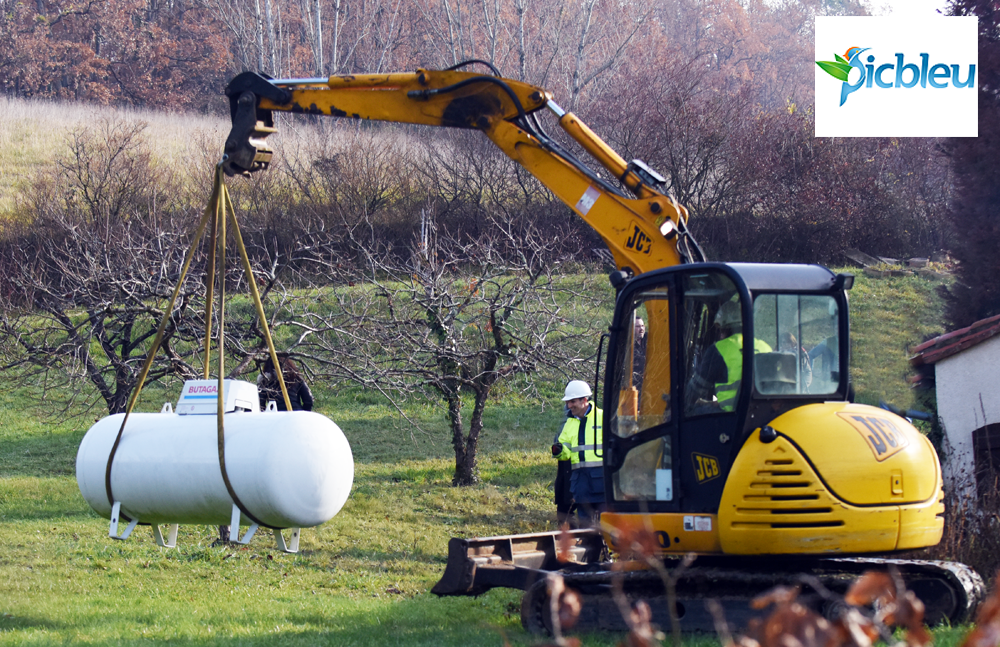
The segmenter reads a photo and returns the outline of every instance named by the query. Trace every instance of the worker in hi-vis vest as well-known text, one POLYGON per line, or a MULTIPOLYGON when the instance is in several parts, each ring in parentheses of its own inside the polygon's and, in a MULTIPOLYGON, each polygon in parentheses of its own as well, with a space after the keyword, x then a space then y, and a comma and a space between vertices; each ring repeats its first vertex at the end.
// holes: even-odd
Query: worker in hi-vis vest
MULTIPOLYGON (((692 404, 697 403, 697 407, 687 407, 690 412, 693 408, 701 409, 699 413, 709 411, 701 407, 709 404, 717 411, 730 412, 734 410, 739 395, 742 377, 743 342, 742 321, 739 300, 733 299, 722 304, 716 314, 714 322, 720 331, 721 339, 707 349, 701 358, 687 387, 687 403, 692 404)), ((765 341, 754 339, 754 354, 772 352, 771 348, 765 341)))
POLYGON ((592 393, 588 383, 574 379, 567 384, 563 400, 568 411, 568 416, 562 430, 552 448, 552 455, 559 460, 569 460, 571 468, 570 490, 577 505, 577 512, 581 525, 595 523, 604 507, 605 497, 602 460, 603 446, 602 411, 589 400, 592 393))

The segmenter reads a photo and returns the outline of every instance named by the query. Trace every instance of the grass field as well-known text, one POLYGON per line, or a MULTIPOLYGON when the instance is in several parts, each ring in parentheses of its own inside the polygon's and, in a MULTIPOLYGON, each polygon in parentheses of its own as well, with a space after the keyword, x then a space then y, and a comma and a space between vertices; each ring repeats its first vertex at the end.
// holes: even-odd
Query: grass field
POLYGON ((381 404, 367 404, 365 394, 331 394, 316 388, 322 411, 338 420, 354 447, 357 473, 351 499, 341 515, 318 529, 304 531, 299 555, 279 554, 269 536, 259 536, 246 549, 211 548, 215 528, 182 526, 176 550, 158 549, 142 527, 125 543, 107 539, 107 521, 97 517, 80 497, 73 475, 74 452, 88 422, 84 419, 52 426, 35 419, 24 425, 15 394, 6 396, 0 408, 3 441, 0 453, 0 579, 0 644, 138 644, 166 642, 177 644, 273 644, 280 639, 281 644, 469 644, 472 640, 499 643, 499 630, 519 635, 518 597, 500 591, 477 599, 435 599, 426 592, 442 571, 450 535, 478 535, 552 527, 547 506, 551 464, 535 447, 537 421, 554 412, 536 406, 515 408, 490 421, 490 428, 506 427, 488 435, 482 463, 483 484, 463 491, 450 487, 451 466, 440 417, 416 406, 412 412, 426 430, 410 434, 381 404))
MULTIPOLYGON (((406 411, 421 427, 415 430, 375 395, 351 387, 316 384, 317 408, 341 425, 355 452, 356 474, 352 495, 342 512, 321 528, 304 530, 298 555, 278 553, 270 536, 257 536, 248 547, 212 547, 216 529, 205 526, 181 526, 177 549, 158 549, 147 528, 138 528, 130 539, 120 543, 107 538, 108 523, 91 511, 79 493, 74 476, 75 450, 94 416, 55 421, 45 408, 28 408, 17 391, 0 396, 0 635, 0 645, 386 645, 466 645, 539 644, 520 629, 518 593, 497 590, 479 598, 438 599, 428 592, 443 570, 448 538, 547 530, 555 528, 550 486, 555 470, 543 447, 560 421, 558 402, 524 400, 513 387, 488 411, 480 458, 482 484, 468 488, 451 488, 453 460, 442 411, 414 402, 406 411)), ((859 278, 852 296, 856 374, 859 399, 876 402, 881 397, 903 406, 913 406, 905 383, 906 347, 939 330, 940 307, 932 293, 941 279, 913 277, 881 279, 859 278)), ((621 636, 584 636, 584 645, 616 645, 621 636)), ((954 644, 960 631, 937 629, 938 644, 954 644)), ((718 644, 713 638, 688 639, 688 644, 718 644)))
POLYGON ((5 179, 0 185, 0 218, 15 211, 15 197, 29 185, 36 172, 50 168, 57 159, 68 154, 71 135, 76 129, 99 128, 102 122, 145 123, 145 133, 152 145, 158 162, 180 168, 193 164, 205 169, 206 149, 219 147, 230 127, 227 121, 216 117, 116 108, 76 103, 65 103, 0 97, 0 110, 4 116, 4 123, 0 130, 0 177, 5 179))

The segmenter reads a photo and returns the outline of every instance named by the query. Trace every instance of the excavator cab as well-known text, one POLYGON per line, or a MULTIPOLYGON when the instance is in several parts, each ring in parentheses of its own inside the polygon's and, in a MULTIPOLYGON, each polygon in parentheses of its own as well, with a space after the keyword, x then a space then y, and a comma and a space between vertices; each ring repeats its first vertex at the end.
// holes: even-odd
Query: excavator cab
POLYGON ((659 511, 716 512, 730 465, 745 437, 783 412, 806 403, 848 399, 847 352, 848 327, 845 289, 853 277, 838 275, 818 266, 780 266, 757 264, 694 264, 648 273, 630 282, 619 295, 606 369, 605 426, 608 493, 616 511, 650 512, 659 511))
POLYGON ((697 263, 646 273, 625 284, 619 292, 606 364, 604 465, 608 511, 602 517, 608 543, 614 548, 617 532, 640 525, 654 529, 663 553, 740 554, 815 554, 890 551, 933 545, 939 540, 942 526, 941 483, 933 448, 907 421, 875 408, 850 402, 847 292, 854 278, 816 265, 793 265, 697 263))

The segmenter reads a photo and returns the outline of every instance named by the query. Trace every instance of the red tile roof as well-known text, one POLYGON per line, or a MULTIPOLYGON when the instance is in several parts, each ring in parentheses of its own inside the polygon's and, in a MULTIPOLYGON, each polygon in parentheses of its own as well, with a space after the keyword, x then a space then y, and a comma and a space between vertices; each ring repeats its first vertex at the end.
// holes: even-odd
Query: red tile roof
POLYGON ((1000 334, 1000 314, 974 323, 968 327, 941 335, 919 345, 912 350, 914 354, 909 361, 915 366, 926 364, 933 364, 941 360, 956 354, 1000 334))

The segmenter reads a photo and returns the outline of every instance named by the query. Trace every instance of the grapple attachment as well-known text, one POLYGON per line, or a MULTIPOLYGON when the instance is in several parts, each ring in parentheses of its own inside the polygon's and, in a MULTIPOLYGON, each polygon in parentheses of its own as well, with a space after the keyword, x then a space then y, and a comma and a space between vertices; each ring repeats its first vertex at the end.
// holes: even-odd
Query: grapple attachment
POLYGON ((223 165, 225 173, 230 176, 238 174, 248 176, 253 172, 264 170, 268 167, 272 157, 272 150, 266 145, 265 138, 276 131, 269 111, 262 111, 267 113, 268 120, 258 119, 256 107, 257 98, 252 92, 246 91, 237 99, 237 111, 233 121, 232 129, 226 141, 224 152, 226 156, 223 165))
POLYGON ((226 89, 226 94, 230 100, 232 129, 225 143, 223 168, 227 175, 245 175, 268 168, 273 152, 266 144, 266 137, 275 131, 272 111, 259 108, 260 98, 265 97, 277 103, 287 103, 291 96, 288 91, 273 84, 266 78, 250 71, 236 76, 226 89))

